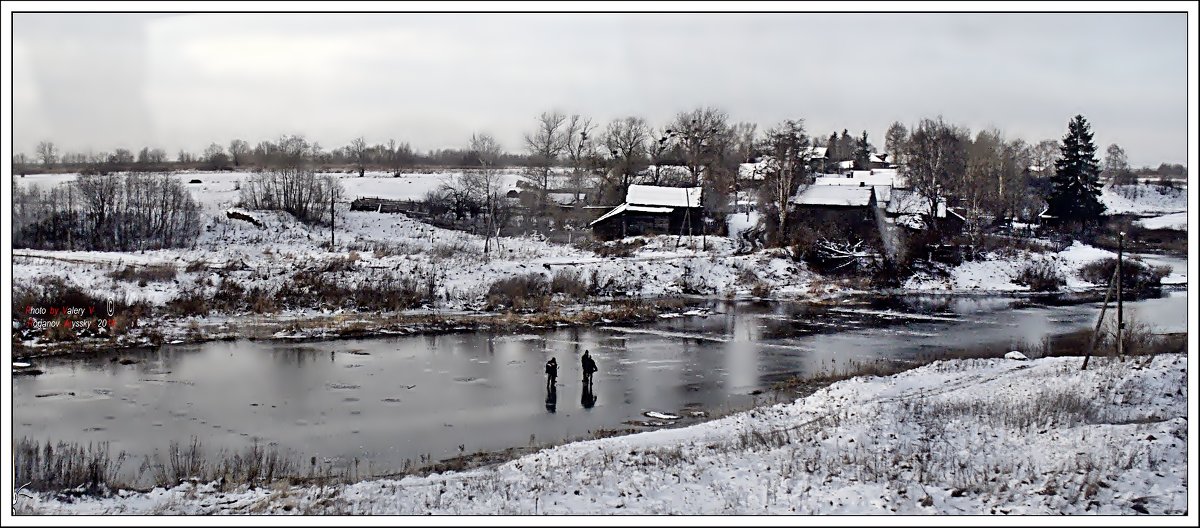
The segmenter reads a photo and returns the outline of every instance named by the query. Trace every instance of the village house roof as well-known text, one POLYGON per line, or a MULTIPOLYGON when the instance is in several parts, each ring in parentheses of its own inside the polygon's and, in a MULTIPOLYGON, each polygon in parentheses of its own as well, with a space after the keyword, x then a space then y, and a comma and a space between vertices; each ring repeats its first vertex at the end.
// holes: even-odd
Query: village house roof
POLYGON ((852 171, 849 175, 837 174, 826 174, 818 175, 814 181, 814 185, 826 185, 859 186, 864 184, 868 186, 885 185, 898 186, 898 173, 892 169, 876 169, 874 170, 860 170, 852 171))
MULTIPOLYGON (((565 206, 569 206, 575 204, 576 200, 576 194, 572 192, 551 192, 546 194, 547 199, 560 205, 565 206)), ((586 193, 581 192, 578 196, 581 202, 586 197, 586 193)))
POLYGON ((687 188, 644 185, 630 185, 626 195, 626 204, 631 205, 667 207, 701 207, 702 187, 691 187, 687 188))
MULTIPOLYGON (((894 189, 890 194, 890 199, 886 210, 889 214, 898 215, 928 215, 929 211, 929 201, 914 191, 901 189, 894 189)), ((946 214, 946 210, 945 201, 938 203, 937 218, 945 218, 946 214)))
POLYGON ((673 207, 654 207, 631 205, 626 203, 618 206, 590 223, 589 225, 593 226, 609 218, 627 211, 631 212, 652 213, 665 214, 673 211, 673 207))
POLYGON ((738 174, 740 179, 747 179, 760 180, 764 178, 768 162, 765 160, 754 163, 743 163, 739 165, 738 174))
POLYGON ((797 205, 824 206, 857 207, 865 207, 869 205, 873 191, 873 187, 832 186, 828 185, 812 185, 803 189, 792 198, 791 202, 797 205))
POLYGON ((890 202, 891 196, 891 192, 893 188, 891 185, 875 185, 873 187, 875 194, 877 203, 879 207, 885 207, 890 202))

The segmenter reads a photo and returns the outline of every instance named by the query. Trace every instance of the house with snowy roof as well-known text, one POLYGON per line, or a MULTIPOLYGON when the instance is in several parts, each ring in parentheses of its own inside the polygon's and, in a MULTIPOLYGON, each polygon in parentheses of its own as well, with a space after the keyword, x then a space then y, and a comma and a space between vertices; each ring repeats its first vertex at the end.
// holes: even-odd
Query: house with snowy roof
POLYGON ((916 231, 925 230, 929 219, 938 224, 939 228, 944 231, 961 231, 965 223, 965 218, 947 206, 945 198, 939 200, 931 216, 931 204, 928 199, 909 189, 892 189, 885 209, 888 220, 900 227, 916 231))
POLYGON ((658 234, 701 233, 703 217, 702 187, 669 187, 646 185, 630 185, 626 194, 625 202, 611 209, 590 224, 595 235, 602 239, 613 239, 631 236, 658 234))
POLYGON ((875 238, 877 229, 875 220, 879 198, 875 186, 863 185, 821 185, 814 184, 801 187, 789 201, 791 208, 788 219, 795 224, 808 226, 825 237, 833 239, 860 238, 875 238))

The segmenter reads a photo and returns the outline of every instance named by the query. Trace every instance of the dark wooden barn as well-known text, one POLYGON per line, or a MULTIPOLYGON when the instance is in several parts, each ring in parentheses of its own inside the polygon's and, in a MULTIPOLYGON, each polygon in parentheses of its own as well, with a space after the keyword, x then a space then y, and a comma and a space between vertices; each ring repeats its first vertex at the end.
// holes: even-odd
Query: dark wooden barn
POLYGON ((627 191, 625 203, 615 207, 591 223, 592 231, 598 238, 608 240, 632 236, 672 234, 698 234, 702 232, 703 218, 702 191, 700 187, 683 188, 642 185, 631 185, 627 191))

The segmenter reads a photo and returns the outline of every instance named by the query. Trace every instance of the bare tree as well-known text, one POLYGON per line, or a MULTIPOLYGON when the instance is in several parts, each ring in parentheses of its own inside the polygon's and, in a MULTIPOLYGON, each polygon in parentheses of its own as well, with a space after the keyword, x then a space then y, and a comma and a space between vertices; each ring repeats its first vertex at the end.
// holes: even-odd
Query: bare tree
POLYGON ((245 141, 240 139, 235 139, 230 142, 228 150, 231 161, 235 167, 239 167, 248 161, 248 156, 250 152, 249 144, 245 141))
POLYGON ((647 150, 649 161, 652 167, 652 171, 649 175, 651 185, 662 185, 664 179, 663 166, 669 159, 676 146, 671 140, 666 127, 659 130, 651 130, 649 139, 647 143, 647 150))
POLYGON ((623 200, 628 189, 638 174, 645 168, 647 140, 649 139, 649 129, 644 119, 632 116, 621 119, 615 119, 608 125, 604 135, 604 143, 609 155, 610 164, 606 179, 610 200, 623 200))
POLYGON ((58 151, 53 142, 47 141, 40 141, 35 150, 37 158, 41 161, 42 165, 48 168, 53 166, 57 159, 58 155, 58 151))
MULTIPOLYGON (((386 148, 386 155, 388 166, 394 175, 399 173, 402 163, 402 149, 395 139, 389 139, 386 148)), ((407 143, 403 146, 407 147, 407 143)))
POLYGON ((1017 139, 1005 144, 1003 152, 1003 163, 1000 176, 998 204, 998 216, 1002 218, 1008 218, 1015 216, 1025 218, 1038 212, 1033 210, 1037 206, 1040 199, 1035 196, 1030 186, 1031 147, 1021 139, 1017 139))
POLYGON ((153 167, 162 165, 166 160, 166 152, 159 148, 155 148, 145 147, 139 151, 137 159, 137 164, 143 167, 153 167))
POLYGON ((224 150, 218 143, 213 143, 204 150, 203 159, 211 170, 222 170, 228 167, 229 159, 224 150))
POLYGON ((892 123, 885 134, 885 149, 892 163, 899 165, 904 163, 904 153, 909 136, 907 128, 901 123, 897 121, 892 123))
POLYGON ((23 177, 28 172, 29 158, 25 153, 17 153, 12 156, 12 169, 14 173, 18 173, 23 177))
POLYGON ((727 115, 722 111, 709 107, 705 107, 678 114, 667 131, 669 136, 679 146, 688 170, 691 175, 691 186, 699 186, 704 169, 711 169, 719 157, 722 136, 728 134, 727 115))
POLYGON ((363 137, 359 137, 352 140, 346 148, 346 152, 354 166, 358 172, 359 177, 363 177, 368 160, 368 149, 366 141, 363 137))
POLYGON ((565 151, 571 171, 570 181, 575 194, 575 202, 577 208, 581 200, 581 193, 585 183, 586 173, 585 169, 589 159, 595 155, 595 142, 593 134, 596 127, 589 118, 574 114, 569 119, 564 129, 565 143, 565 151))
POLYGON ((482 133, 472 135, 470 142, 470 151, 473 158, 478 162, 480 169, 462 174, 462 181, 463 185, 477 201, 484 204, 485 215, 487 223, 485 229, 485 258, 490 257, 491 245, 491 240, 496 229, 495 216, 502 180, 502 176, 498 169, 499 162, 503 154, 500 144, 490 135, 482 133))
POLYGON ((732 167, 732 180, 734 204, 738 204, 738 195, 741 190, 740 164, 752 162, 756 152, 757 130, 757 124, 748 122, 739 122, 729 128, 729 135, 731 142, 730 152, 731 160, 737 165, 732 167))
POLYGON ((339 184, 335 179, 318 177, 314 171, 305 167, 285 167, 272 169, 262 173, 255 174, 240 189, 241 204, 245 207, 253 209, 286 211, 302 222, 324 224, 331 201, 343 193, 339 184))
MULTIPOLYGON (((707 217, 714 215, 722 220, 728 209, 728 198, 735 190, 737 164, 729 153, 734 142, 727 121, 727 114, 710 106, 678 114, 668 131, 669 135, 680 149, 691 178, 690 184, 694 187, 704 184, 704 199, 705 205, 700 221, 703 247, 707 250, 707 217)), ((690 237, 692 224, 688 223, 690 237)))
POLYGON ((1032 148, 1032 159, 1033 165, 1031 168, 1039 176, 1044 177, 1048 177, 1053 174, 1055 163, 1061 155, 1060 147, 1057 140, 1048 139, 1039 142, 1032 148))
POLYGON ((787 215, 791 198, 795 195, 802 185, 810 183, 808 171, 811 141, 806 132, 802 120, 787 120, 766 132, 766 136, 762 148, 768 155, 764 169, 764 183, 760 190, 760 202, 764 204, 764 211, 768 213, 773 221, 768 224, 768 241, 776 246, 786 244, 788 240, 788 228, 787 215))
POLYGON ((84 174, 71 182, 55 186, 45 193, 35 186, 26 191, 19 187, 14 189, 13 210, 13 246, 43 249, 75 249, 77 239, 84 249, 103 251, 127 251, 185 246, 195 239, 200 230, 200 208, 179 179, 166 174, 129 173, 125 174, 84 174))
POLYGON ((962 131, 946 123, 940 117, 936 120, 923 119, 910 137, 906 154, 907 159, 902 171, 910 187, 928 203, 927 226, 936 231, 937 225, 935 221, 939 204, 959 190, 966 163, 966 154, 962 131))
POLYGON ((1000 198, 1003 192, 1004 147, 1006 143, 999 130, 991 129, 978 132, 973 141, 966 142, 965 147, 967 156, 959 196, 965 206, 964 211, 970 227, 979 228, 980 222, 990 215, 998 214, 1000 198))
POLYGON ((537 128, 535 132, 524 136, 525 145, 529 155, 530 173, 539 189, 538 203, 539 211, 544 212, 546 207, 546 196, 548 192, 552 167, 567 146, 568 138, 565 130, 566 116, 559 112, 553 111, 540 114, 537 120, 537 128))
POLYGON ((124 168, 126 168, 134 163, 135 159, 134 155, 130 150, 123 148, 117 148, 109 157, 109 163, 124 168))
POLYGON ((1106 150, 1106 154, 1104 162, 1104 175, 1109 178, 1113 185, 1124 186, 1137 184, 1136 176, 1130 169, 1125 152, 1118 144, 1110 144, 1106 150))

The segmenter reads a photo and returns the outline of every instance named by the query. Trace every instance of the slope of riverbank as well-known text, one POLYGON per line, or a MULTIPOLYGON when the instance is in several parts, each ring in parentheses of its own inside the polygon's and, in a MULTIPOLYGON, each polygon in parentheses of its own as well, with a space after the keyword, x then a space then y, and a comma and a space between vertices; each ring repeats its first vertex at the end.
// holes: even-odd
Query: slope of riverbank
POLYGON ((1187 357, 1181 353, 1121 361, 1099 358, 1088 371, 1079 371, 1079 358, 1046 358, 1030 361, 998 359, 941 361, 889 377, 861 377, 839 382, 802 399, 687 427, 562 445, 495 466, 473 470, 335 486, 279 487, 220 492, 214 484, 191 484, 107 498, 60 499, 50 494, 19 493, 14 506, 19 514, 204 514, 289 513, 404 514, 636 514, 640 513, 995 514, 1184 514, 1187 510, 1187 357))

